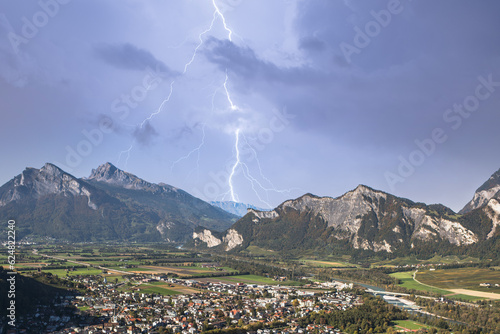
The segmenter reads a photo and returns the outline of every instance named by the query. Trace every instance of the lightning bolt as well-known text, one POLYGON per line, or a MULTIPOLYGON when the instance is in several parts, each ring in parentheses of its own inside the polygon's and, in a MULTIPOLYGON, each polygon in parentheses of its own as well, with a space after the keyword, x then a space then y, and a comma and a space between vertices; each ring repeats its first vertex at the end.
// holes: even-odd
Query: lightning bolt
MULTIPOLYGON (((195 48, 190 60, 184 66, 183 74, 185 74, 191 64, 195 61, 198 51, 204 43, 203 37, 212 30, 216 20, 219 17, 222 21, 223 26, 228 34, 228 40, 232 42, 232 31, 228 26, 225 17, 217 5, 215 0, 212 0, 212 4, 215 10, 214 11, 212 20, 208 28, 198 35, 199 42, 195 48)), ((237 195, 235 195, 233 183, 233 179, 236 169, 240 163, 239 146, 239 129, 237 129, 235 133, 235 139, 236 161, 233 167, 228 181, 230 190, 231 199, 236 202, 237 195)), ((199 153, 204 144, 205 136, 205 123, 202 129, 203 136, 200 144, 184 156, 176 160, 171 166, 171 170, 180 162, 188 158, 196 152, 198 153, 197 168, 199 168, 199 153)), ((232 111, 239 110, 239 109, 233 102, 227 86, 228 80, 229 78, 226 70, 225 80, 223 86, 228 101, 232 111)), ((214 109, 214 98, 218 90, 213 94, 212 101, 212 113, 214 109)))
MULTIPOLYGON (((173 171, 174 167, 179 163, 184 160, 185 160, 189 159, 192 154, 197 153, 197 168, 195 169, 199 169, 199 165, 200 151, 203 146, 204 146, 205 140, 205 133, 206 121, 205 121, 202 126, 202 138, 200 143, 196 148, 192 149, 189 153, 173 162, 171 166, 171 171, 173 171)), ((219 90, 219 88, 218 87, 212 95, 211 104, 211 114, 209 115, 213 115, 215 108, 215 98, 219 90)))
POLYGON ((131 145, 127 150, 125 150, 120 152, 119 155, 118 160, 116 161, 120 162, 122 155, 126 154, 127 155, 125 161, 125 166, 129 165, 128 164, 128 161, 130 157, 130 153, 133 147, 133 141, 131 145))
POLYGON ((223 86, 226 93, 226 96, 229 103, 231 107, 231 110, 239 110, 239 109, 233 102, 229 93, 227 86, 228 79, 227 68, 226 71, 225 80, 223 86))
POLYGON ((206 123, 203 123, 202 128, 202 137, 201 141, 199 145, 184 156, 181 157, 172 163, 171 167, 171 171, 173 171, 174 167, 179 163, 184 160, 186 160, 190 158, 194 153, 197 153, 197 160, 196 165, 197 165, 196 169, 199 169, 200 149, 201 150, 205 143, 205 129, 206 123))
POLYGON ((215 9, 214 17, 216 13, 222 20, 224 28, 228 33, 228 40, 231 41, 232 41, 232 30, 227 26, 225 18, 221 11, 219 9, 215 1, 216 0, 212 0, 213 5, 215 9))
POLYGON ((194 51, 190 60, 185 64, 183 74, 187 72, 188 67, 193 63, 196 57, 197 53, 199 49, 204 43, 203 36, 210 32, 212 30, 216 20, 218 16, 221 18, 224 28, 228 33, 228 40, 232 42, 232 30, 228 27, 224 16, 216 4, 215 0, 212 0, 212 3, 215 10, 213 16, 213 18, 208 28, 199 34, 198 38, 199 42, 194 51))
POLYGON ((270 209, 274 207, 270 204, 269 193, 273 192, 282 194, 289 193, 295 190, 300 190, 299 188, 279 189, 264 175, 256 150, 251 146, 246 137, 241 131, 241 129, 237 129, 235 133, 235 139, 234 150, 236 154, 235 162, 232 166, 228 181, 229 190, 221 196, 223 201, 228 195, 233 202, 238 202, 238 197, 234 190, 233 179, 239 167, 241 167, 244 176, 249 182, 253 191, 260 202, 264 204, 270 209), (241 158, 240 149, 241 151, 241 137, 245 143, 242 144, 248 147, 256 161, 258 168, 260 177, 268 184, 268 187, 251 174, 250 168, 241 158), (259 193, 265 192, 265 198, 259 193))
POLYGON ((267 201, 269 201, 269 192, 274 192, 282 194, 289 193, 295 190, 300 190, 299 188, 279 189, 264 175, 257 152, 250 144, 245 136, 243 135, 244 140, 246 145, 252 153, 256 161, 258 168, 260 176, 263 180, 269 184, 268 188, 261 183, 255 178, 251 175, 250 170, 247 164, 242 162, 241 165, 244 167, 243 172, 244 176, 251 182, 252 188, 260 201, 265 204, 270 208, 274 208, 267 201), (262 199, 258 192, 255 188, 256 183, 260 189, 266 192, 267 202, 262 199))
MULTIPOLYGON (((235 140, 234 144, 235 160, 232 166, 228 180, 228 184, 229 190, 222 197, 229 196, 232 201, 237 202, 238 196, 235 190, 234 181, 237 171, 241 168, 243 176, 250 182, 252 189, 259 200, 270 208, 272 208, 269 199, 269 192, 287 193, 293 189, 283 190, 277 189, 269 179, 264 175, 256 150, 249 143, 246 137, 239 126, 234 132, 234 136, 235 140), (241 140, 244 140, 243 144, 249 147, 252 154, 256 161, 260 178, 263 182, 253 176, 248 165, 241 158, 241 140), (265 196, 261 196, 262 191, 265 191, 265 196)), ((214 10, 211 21, 207 28, 198 34, 198 42, 195 47, 191 56, 184 65, 182 75, 186 74, 190 67, 196 59, 199 51, 205 42, 205 36, 213 30, 217 19, 221 19, 224 30, 227 32, 227 39, 232 42, 233 32, 228 25, 225 17, 217 5, 216 0, 211 0, 214 10)), ((207 122, 205 120, 201 127, 202 136, 199 144, 189 152, 172 163, 171 172, 177 164, 187 159, 197 153, 196 165, 196 169, 199 169, 200 161, 200 152, 205 144, 206 131, 205 130, 207 122)), ((215 109, 214 100, 219 89, 223 89, 231 111, 242 111, 234 102, 232 98, 228 87, 229 83, 229 76, 226 68, 224 81, 222 85, 214 91, 212 98, 212 115, 215 109)), ((174 87, 175 79, 170 84, 170 90, 167 97, 163 100, 159 107, 154 111, 140 123, 137 125, 141 128, 149 121, 159 114, 164 111, 166 105, 169 103, 174 92, 174 87)), ((132 150, 135 143, 135 139, 128 149, 121 152, 118 159, 120 161, 125 154, 126 156, 125 163, 127 164, 132 150)))
MULTIPOLYGON (((182 74, 183 75, 186 73, 189 67, 195 60, 198 52, 204 43, 203 37, 212 30, 216 20, 219 17, 222 21, 224 29, 228 32, 228 37, 229 41, 232 41, 232 36, 233 32, 228 26, 225 18, 214 0, 212 0, 212 4, 214 8, 213 18, 210 23, 209 27, 199 34, 198 38, 199 42, 195 48, 192 55, 190 59, 184 66, 182 74)), ((141 129, 145 124, 147 122, 157 115, 162 112, 164 105, 169 102, 171 97, 173 93, 173 89, 175 80, 170 83, 170 91, 166 99, 162 102, 157 110, 153 112, 139 124, 141 129)), ((119 162, 123 153, 127 153, 129 158, 132 148, 133 150, 134 141, 132 141, 131 147, 126 150, 121 152, 119 156, 119 162)), ((180 158, 177 162, 184 160, 185 159, 180 158)), ((204 134, 203 136, 202 143, 204 142, 204 134)), ((226 74, 226 82, 227 80, 227 72, 226 74)), ((228 89, 224 86, 226 90, 226 93, 228 89)), ((202 144, 197 149, 204 145, 202 144)), ((227 93, 229 99, 229 94, 227 93)), ((128 157, 126 161, 128 162, 128 157)))
POLYGON ((240 129, 235 130, 235 142, 236 160, 231 170, 230 177, 229 175, 228 182, 230 189, 231 200, 234 202, 238 201, 235 195, 232 181, 237 168, 241 163, 240 159, 239 142, 239 137, 240 129))
MULTIPOLYGON (((170 87, 170 91, 168 95, 160 105, 157 110, 153 112, 138 125, 141 129, 142 129, 145 124, 149 121, 153 119, 156 115, 160 114, 165 104, 169 102, 171 97, 173 93, 173 89, 175 80, 171 82, 170 87)), ((129 159, 130 158, 130 154, 134 146, 135 140, 132 140, 130 147, 126 150, 120 152, 118 157, 117 164, 121 161, 121 159, 122 155, 127 154, 125 161, 125 168, 127 168, 129 159)))
POLYGON ((150 120, 161 112, 165 104, 169 102, 171 97, 173 93, 173 88, 175 80, 171 82, 170 87, 170 91, 168 95, 160 105, 156 111, 150 114, 150 116, 149 116, 142 121, 140 125, 140 128, 142 128, 146 122, 150 121, 150 120))

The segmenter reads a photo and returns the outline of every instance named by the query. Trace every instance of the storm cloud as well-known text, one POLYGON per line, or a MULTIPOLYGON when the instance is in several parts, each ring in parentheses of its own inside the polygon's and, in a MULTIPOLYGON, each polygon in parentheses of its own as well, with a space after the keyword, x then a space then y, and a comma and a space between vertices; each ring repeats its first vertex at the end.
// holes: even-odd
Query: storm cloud
POLYGON ((11 31, 22 37, 28 20, 43 9, 37 0, 4 3, 0 17, 0 132, 2 163, 0 185, 19 173, 27 166, 40 167, 46 162, 62 162, 75 176, 87 176, 91 169, 108 160, 148 181, 169 183, 207 200, 229 199, 228 176, 236 162, 239 148, 244 165, 235 166, 234 190, 241 201, 260 206, 274 205, 307 192, 335 197, 362 184, 417 201, 445 204, 458 211, 476 190, 500 165, 495 143, 499 142, 500 65, 499 22, 500 2, 493 0, 474 2, 462 0, 416 1, 281 1, 245 0, 227 4, 222 0, 215 0, 225 18, 226 27, 210 1, 73 1, 59 8, 58 12, 14 49, 8 36, 11 31), (427 144, 423 160, 395 186, 387 182, 386 172, 397 173, 399 165, 420 150, 423 142, 427 144), (476 89, 485 80, 491 80, 489 95, 468 112, 457 112, 458 106, 475 101, 476 89), (68 155, 79 153, 78 164, 69 165, 68 155), (112 130, 101 125, 105 118, 113 121, 112 130), (447 139, 436 143, 432 135, 437 132, 447 139))

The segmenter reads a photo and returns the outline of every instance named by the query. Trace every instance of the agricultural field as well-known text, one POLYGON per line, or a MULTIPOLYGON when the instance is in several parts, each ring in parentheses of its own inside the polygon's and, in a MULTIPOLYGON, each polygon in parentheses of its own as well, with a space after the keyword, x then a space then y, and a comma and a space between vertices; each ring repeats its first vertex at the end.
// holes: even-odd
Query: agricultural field
POLYGON ((251 245, 247 249, 246 248, 244 252, 250 254, 254 256, 271 256, 275 255, 275 252, 271 250, 267 250, 263 248, 261 248, 257 246, 251 245))
POLYGON ((431 264, 438 263, 448 264, 457 263, 478 263, 480 259, 467 256, 459 256, 455 255, 441 256, 436 255, 434 257, 424 261, 421 262, 423 263, 427 263, 431 264))
MULTIPOLYGON (((202 264, 210 263, 210 259, 197 254, 183 251, 179 252, 174 250, 143 246, 132 247, 122 246, 81 245, 79 245, 35 246, 19 248, 16 257, 16 267, 18 271, 27 274, 40 270, 60 277, 80 275, 100 275, 114 281, 116 277, 120 283, 123 279, 122 276, 128 274, 165 274, 185 278, 217 275, 238 272, 228 267, 213 268, 202 264), (103 269, 109 271, 104 274, 103 269)), ((0 252, 1 257, 5 259, 5 267, 7 256, 0 252)))
POLYGON ((456 294, 449 295, 445 296, 448 298, 455 299, 468 302, 472 302, 482 300, 486 299, 483 297, 474 296, 456 293, 456 294))
POLYGON ((400 280, 401 284, 400 285, 408 289, 412 289, 420 291, 428 291, 437 293, 445 295, 453 293, 452 292, 442 289, 435 287, 427 286, 419 283, 413 279, 413 272, 397 272, 389 275, 400 280))
POLYGON ((165 296, 183 294, 191 294, 195 293, 200 292, 200 290, 180 285, 175 284, 171 284, 163 282, 153 282, 151 283, 145 283, 138 285, 134 285, 128 284, 121 287, 118 290, 122 292, 142 293, 149 294, 160 294, 165 296))
POLYGON ((316 260, 306 259, 304 260, 300 260, 300 262, 307 266, 315 268, 338 268, 353 267, 355 266, 351 264, 346 262, 337 261, 321 260, 316 260))
POLYGON ((284 281, 282 282, 273 280, 273 279, 261 276, 255 275, 236 275, 232 276, 228 276, 196 279, 197 281, 215 282, 232 283, 230 284, 238 283, 268 285, 283 285, 296 286, 301 284, 295 281, 284 281))
POLYGON ((500 284, 500 271, 483 268, 459 268, 457 269, 438 269, 433 271, 427 270, 418 272, 416 277, 421 283, 430 285, 445 289, 466 289, 500 294, 500 287, 496 287, 495 284, 500 284), (491 284, 491 287, 481 287, 480 283, 487 283, 491 284))
POLYGON ((409 332, 411 332, 423 329, 429 329, 432 327, 427 325, 426 325, 410 320, 396 320, 393 327, 396 331, 409 332))
MULTIPOLYGON (((77 268, 73 271, 68 271, 65 269, 42 269, 42 272, 49 273, 53 274, 51 275, 56 275, 60 277, 82 275, 82 276, 87 275, 99 275, 103 274, 101 269, 93 268, 77 268)), ((26 272, 21 270, 20 272, 23 273, 34 272, 31 270, 26 272)))
POLYGON ((376 267, 399 266, 406 265, 429 264, 438 264, 467 263, 478 263, 480 259, 466 256, 461 256, 451 255, 449 256, 435 256, 429 259, 425 260, 421 260, 414 256, 402 257, 395 258, 390 260, 376 261, 372 263, 372 267, 376 267))

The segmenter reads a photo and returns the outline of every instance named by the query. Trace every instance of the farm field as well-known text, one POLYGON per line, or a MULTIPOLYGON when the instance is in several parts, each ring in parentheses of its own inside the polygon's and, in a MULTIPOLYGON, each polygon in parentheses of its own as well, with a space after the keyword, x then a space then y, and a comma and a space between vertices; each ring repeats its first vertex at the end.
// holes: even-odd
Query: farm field
POLYGON ((397 331, 410 332, 422 329, 428 329, 432 327, 410 320, 397 320, 393 322, 396 324, 393 326, 397 331))
POLYGON ((441 263, 445 264, 458 263, 474 263, 479 262, 479 259, 477 258, 462 256, 451 255, 447 256, 435 256, 429 259, 425 260, 421 260, 414 256, 400 257, 393 259, 374 262, 372 263, 372 267, 376 267, 397 266, 406 265, 429 264, 436 264, 441 263))
POLYGON ((331 261, 323 260, 313 260, 308 259, 299 261, 311 267, 329 268, 342 267, 353 267, 354 265, 344 262, 331 261))
POLYGON ((417 282, 413 279, 413 272, 396 272, 389 275, 398 279, 402 282, 400 285, 408 289, 412 289, 422 291, 428 291, 437 293, 445 295, 453 293, 449 291, 435 287, 431 287, 421 284, 417 282))
POLYGON ((197 276, 214 274, 228 272, 236 272, 230 268, 225 268, 225 271, 217 271, 212 268, 204 268, 196 266, 147 266, 143 265, 136 268, 131 268, 127 270, 137 273, 143 272, 148 273, 174 273, 182 277, 187 278, 191 276, 197 276), (226 270, 230 269, 232 270, 226 270))
POLYGON ((472 297, 479 297, 483 299, 500 299, 500 294, 488 292, 464 289, 451 289, 451 291, 455 294, 449 297, 453 298, 458 295, 464 295, 472 297))
MULTIPOLYGON (((472 302, 486 299, 483 297, 481 297, 463 294, 458 293, 451 295, 447 295, 448 298, 461 300, 464 301, 472 302)), ((453 292, 457 292, 457 290, 450 290, 453 292)))
POLYGON ((422 283, 445 289, 464 289, 480 291, 490 293, 495 293, 500 294, 500 287, 495 287, 494 284, 500 284, 500 271, 496 270, 492 270, 485 268, 459 268, 457 269, 447 269, 443 270, 438 269, 433 271, 427 270, 418 272, 416 278, 422 283), (480 286, 481 283, 489 283, 493 286, 489 288, 480 286))
POLYGON ((53 275, 57 275, 61 277, 66 275, 70 276, 81 275, 99 275, 103 274, 101 269, 91 268, 78 268, 74 270, 76 271, 67 271, 64 269, 57 269, 41 270, 44 272, 49 272, 53 274, 53 275))
POLYGON ((191 294, 200 292, 200 290, 180 285, 175 284, 171 284, 163 282, 155 282, 151 283, 145 283, 138 285, 126 285, 118 289, 119 291, 126 292, 140 293, 151 294, 160 294, 165 296, 169 295, 186 294, 191 294))
POLYGON ((212 282, 235 283, 255 284, 276 285, 292 285, 290 286, 300 285, 300 283, 295 281, 283 281, 285 282, 274 281, 273 279, 256 275, 234 275, 236 276, 211 277, 195 279, 199 281, 212 282))

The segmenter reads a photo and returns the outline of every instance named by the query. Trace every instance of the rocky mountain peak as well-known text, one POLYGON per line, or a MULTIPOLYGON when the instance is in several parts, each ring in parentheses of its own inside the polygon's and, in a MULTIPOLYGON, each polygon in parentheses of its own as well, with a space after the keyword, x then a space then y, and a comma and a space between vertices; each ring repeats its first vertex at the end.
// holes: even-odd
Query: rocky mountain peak
MULTIPOLYGON (((360 184, 356 188, 338 197, 321 197, 308 193, 296 199, 288 200, 273 210, 265 212, 250 209, 248 213, 231 228, 239 234, 239 243, 242 247, 255 246, 273 250, 295 250, 299 244, 306 249, 316 249, 321 244, 325 246, 336 244, 339 239, 348 247, 378 252, 383 251, 390 253, 410 250, 415 247, 432 247, 441 243, 457 246, 470 245, 478 242, 481 236, 472 230, 469 221, 459 221, 452 210, 441 205, 427 205, 423 203, 417 203, 360 184), (284 236, 278 242, 274 241, 278 236, 284 236)), ((492 219, 494 226, 488 235, 489 238, 494 236, 500 228, 500 202, 493 199, 488 204, 489 211, 485 213, 492 219)), ((208 247, 215 247, 213 241, 204 236, 208 247)), ((229 245, 225 240, 228 233, 221 239, 223 245, 229 245)))
POLYGON ((94 209, 97 207, 90 201, 90 192, 86 187, 86 185, 73 176, 65 172, 55 165, 47 162, 41 169, 31 168, 27 168, 8 183, 2 187, 4 190, 1 195, 0 202, 0 207, 14 201, 31 198, 36 199, 49 194, 56 194, 86 196, 90 207, 94 209))
POLYGON ((50 163, 46 163, 42 168, 38 169, 29 167, 25 169, 22 173, 14 178, 14 187, 24 186, 27 187, 33 187, 36 189, 42 187, 44 188, 54 186, 61 186, 63 183, 72 181, 77 179, 69 174, 65 172, 55 165, 50 163))
POLYGON ((123 187, 127 189, 144 190, 154 192, 170 192, 177 191, 177 189, 164 183, 157 184, 151 183, 142 179, 131 173, 123 171, 112 164, 112 163, 108 162, 92 170, 91 175, 85 180, 108 183, 117 186, 123 187))
POLYGON ((107 162, 107 163, 101 165, 95 169, 92 169, 91 175, 86 179, 96 181, 109 183, 122 186, 129 187, 137 188, 139 186, 149 186, 150 184, 143 180, 132 174, 119 169, 111 163, 107 162))
POLYGON ((381 197, 379 196, 385 197, 386 193, 374 189, 362 184, 359 184, 355 189, 351 191, 346 193, 344 196, 348 195, 355 196, 360 196, 377 197, 381 197))
POLYGON ((91 174, 88 178, 88 179, 92 179, 100 181, 104 181, 107 180, 112 179, 114 175, 118 170, 114 165, 108 162, 99 166, 95 169, 92 169, 91 174))
POLYGON ((491 199, 496 197, 496 198, 500 199, 500 168, 482 185, 477 189, 474 195, 472 200, 468 203, 465 206, 459 213, 464 214, 481 207, 486 206, 491 199))
MULTIPOLYGON (((65 172, 55 165, 51 163, 47 163, 39 170, 41 174, 42 173, 55 176, 60 176, 63 174, 65 174, 65 172)), ((34 171, 34 168, 30 168, 33 169, 34 171)))

